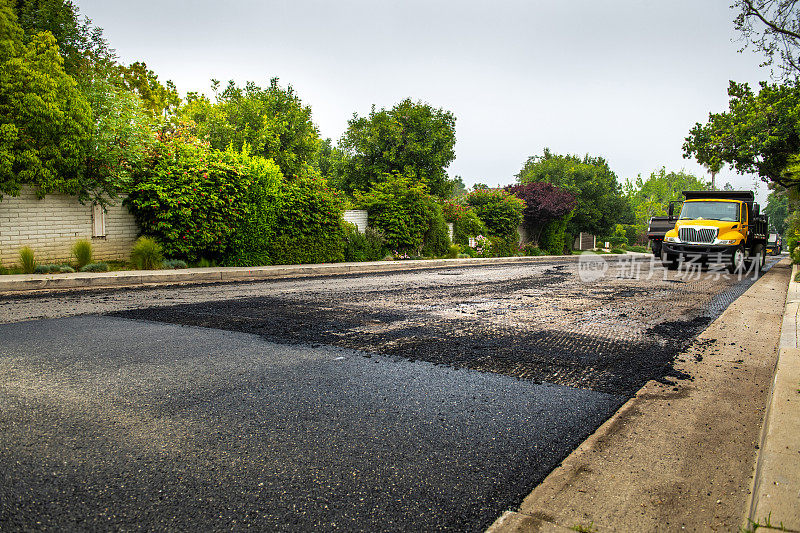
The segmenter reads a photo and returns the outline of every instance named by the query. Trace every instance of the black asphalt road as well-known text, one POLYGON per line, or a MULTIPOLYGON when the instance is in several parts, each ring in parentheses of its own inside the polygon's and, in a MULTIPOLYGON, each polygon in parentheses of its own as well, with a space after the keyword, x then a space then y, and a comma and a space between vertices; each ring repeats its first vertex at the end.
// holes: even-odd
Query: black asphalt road
POLYGON ((380 531, 481 530, 530 491, 532 480, 540 479, 624 401, 623 397, 593 391, 529 382, 502 375, 463 370, 338 348, 277 345, 250 334, 107 317, 89 316, 0 325, 0 530, 191 530, 380 531))

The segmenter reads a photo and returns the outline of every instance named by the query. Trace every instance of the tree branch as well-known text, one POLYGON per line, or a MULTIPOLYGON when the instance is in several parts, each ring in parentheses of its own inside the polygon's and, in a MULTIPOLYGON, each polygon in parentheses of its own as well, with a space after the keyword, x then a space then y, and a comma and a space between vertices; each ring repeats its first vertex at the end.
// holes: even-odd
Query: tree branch
POLYGON ((771 30, 779 34, 795 39, 800 40, 800 33, 799 33, 783 28, 768 20, 761 14, 759 10, 754 7, 752 0, 743 0, 748 9, 744 16, 749 16, 754 15, 771 30))

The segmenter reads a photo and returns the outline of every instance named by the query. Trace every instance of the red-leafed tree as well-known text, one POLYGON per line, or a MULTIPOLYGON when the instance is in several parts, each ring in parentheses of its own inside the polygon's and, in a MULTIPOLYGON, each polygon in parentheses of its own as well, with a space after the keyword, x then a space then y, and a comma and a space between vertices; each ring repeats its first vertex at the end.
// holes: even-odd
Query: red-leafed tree
POLYGON ((532 241, 538 242, 542 231, 548 223, 563 219, 572 213, 577 204, 575 196, 570 192, 545 182, 533 182, 522 185, 515 185, 506 187, 507 191, 525 201, 526 206, 523 212, 523 224, 526 228, 532 241))

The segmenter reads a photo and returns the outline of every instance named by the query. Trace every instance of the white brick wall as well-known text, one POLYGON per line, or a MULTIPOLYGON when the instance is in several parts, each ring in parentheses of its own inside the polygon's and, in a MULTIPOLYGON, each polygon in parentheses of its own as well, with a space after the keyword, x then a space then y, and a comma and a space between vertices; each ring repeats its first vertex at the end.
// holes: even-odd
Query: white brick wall
POLYGON ((34 251, 38 263, 71 262, 71 247, 77 239, 86 238, 92 242, 95 260, 127 260, 133 243, 138 235, 138 230, 133 217, 121 203, 121 199, 114 201, 115 205, 107 207, 106 220, 106 238, 92 238, 91 204, 82 205, 72 196, 51 194, 38 201, 32 188, 23 186, 19 197, 4 196, 0 202, 0 265, 11 267, 17 264, 19 249, 24 246, 30 246, 34 251))
POLYGON ((359 232, 364 233, 367 227, 368 218, 368 214, 366 210, 348 210, 344 212, 343 217, 345 221, 357 226, 359 232))

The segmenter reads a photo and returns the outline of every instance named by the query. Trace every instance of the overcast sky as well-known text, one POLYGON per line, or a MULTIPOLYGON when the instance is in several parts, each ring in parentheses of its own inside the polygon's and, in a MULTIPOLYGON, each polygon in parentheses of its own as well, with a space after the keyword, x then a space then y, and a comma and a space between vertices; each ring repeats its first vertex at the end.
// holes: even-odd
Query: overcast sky
MULTIPOLYGON (((102 28, 123 64, 143 59, 163 80, 173 79, 181 93, 193 90, 210 94, 210 78, 267 85, 270 77, 279 76, 282 85, 291 84, 311 110, 322 136, 339 140, 354 112, 365 116, 373 105, 389 108, 407 96, 450 111, 456 116, 457 157, 449 169, 450 176, 461 175, 466 183, 510 184, 527 158, 549 147, 556 153, 603 155, 622 181, 661 168, 706 173, 695 161, 682 159, 682 141, 695 122, 705 122, 709 112, 726 110, 728 80, 755 83, 768 78, 769 72, 758 66, 761 58, 750 52, 740 53, 729 0, 633 0, 507 1, 255 0, 75 0, 80 12, 102 28)), ((720 185, 729 180, 738 188, 751 188, 755 180, 726 169, 717 178, 720 185)))

